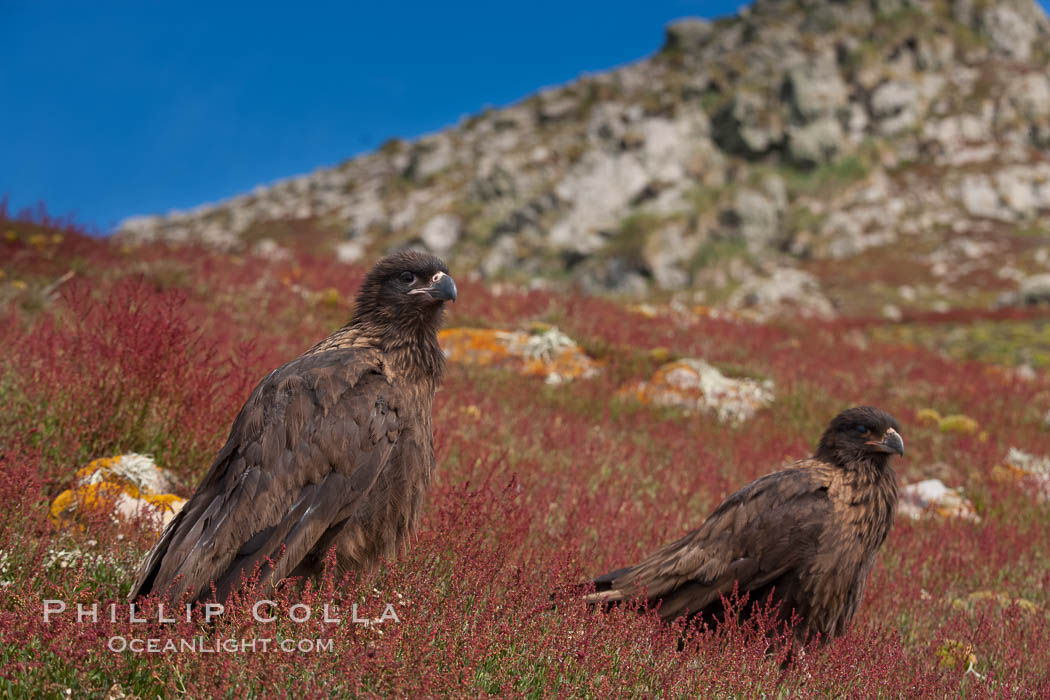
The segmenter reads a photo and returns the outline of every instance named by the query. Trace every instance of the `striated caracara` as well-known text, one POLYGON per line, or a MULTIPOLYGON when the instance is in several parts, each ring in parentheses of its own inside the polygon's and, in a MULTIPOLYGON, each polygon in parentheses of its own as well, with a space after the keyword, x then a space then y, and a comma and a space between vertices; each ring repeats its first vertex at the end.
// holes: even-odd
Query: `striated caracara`
POLYGON ((140 569, 128 599, 156 592, 177 598, 188 592, 190 600, 209 598, 213 584, 219 601, 224 601, 258 565, 264 585, 272 585, 284 577, 317 574, 332 547, 340 568, 368 571, 379 558, 395 555, 418 526, 423 500, 435 466, 431 412, 433 397, 441 378, 445 358, 436 337, 444 302, 456 299, 457 290, 445 264, 431 255, 405 250, 380 260, 368 273, 359 292, 352 321, 299 357, 274 370, 256 387, 234 421, 229 437, 192 497, 163 532, 140 569))
POLYGON ((843 635, 858 608, 872 563, 891 526, 897 503, 897 481, 890 463, 893 454, 902 455, 904 448, 896 419, 873 406, 847 409, 832 420, 820 440, 815 455, 755 481, 728 497, 699 528, 653 553, 637 565, 608 573, 587 584, 586 601, 603 605, 640 597, 655 606, 664 621, 684 616, 715 625, 724 615, 722 596, 748 593, 749 605, 765 605, 771 593, 782 619, 799 616, 793 634, 800 642, 817 633, 825 639, 843 635))

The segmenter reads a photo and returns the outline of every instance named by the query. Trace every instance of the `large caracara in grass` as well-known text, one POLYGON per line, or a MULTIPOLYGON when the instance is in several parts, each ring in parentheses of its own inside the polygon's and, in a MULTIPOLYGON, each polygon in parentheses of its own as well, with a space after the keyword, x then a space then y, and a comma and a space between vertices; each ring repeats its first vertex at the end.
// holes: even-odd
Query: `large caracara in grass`
POLYGON ((782 619, 799 616, 793 634, 800 641, 818 633, 825 639, 843 634, 857 610, 876 554, 889 532, 897 503, 897 484, 890 458, 905 451, 896 419, 875 407, 849 408, 833 419, 821 438, 815 455, 757 480, 727 498, 698 529, 651 554, 638 565, 611 572, 587 584, 589 602, 607 604, 633 599, 647 600, 665 621, 687 615, 715 626, 724 615, 722 597, 732 595, 735 585, 740 595, 748 593, 749 605, 765 605, 771 595, 782 619))
POLYGON ((430 407, 445 361, 436 336, 445 302, 456 298, 457 290, 444 262, 428 254, 406 250, 381 259, 367 275, 358 294, 353 320, 305 353, 271 372, 254 390, 234 421, 229 437, 194 494, 166 528, 139 571, 129 599, 154 592, 178 597, 188 592, 191 600, 210 598, 212 584, 221 602, 259 565, 264 586, 286 577, 317 574, 332 547, 340 568, 367 571, 380 558, 396 554, 418 527, 421 508, 435 465, 430 407))

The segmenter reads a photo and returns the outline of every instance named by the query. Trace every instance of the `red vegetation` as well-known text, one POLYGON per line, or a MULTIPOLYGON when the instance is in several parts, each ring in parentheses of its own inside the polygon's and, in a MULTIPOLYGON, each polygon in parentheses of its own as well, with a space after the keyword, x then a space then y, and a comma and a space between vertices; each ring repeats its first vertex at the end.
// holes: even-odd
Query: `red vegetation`
POLYGON ((464 279, 448 326, 521 327, 534 320, 556 325, 603 363, 598 376, 554 387, 500 368, 451 364, 434 408, 438 472, 421 533, 409 552, 366 581, 327 577, 319 586, 279 591, 274 622, 253 621, 251 589, 218 620, 158 623, 153 600, 140 611, 149 623, 130 623, 122 597, 155 532, 98 517, 83 529, 58 531, 47 520, 47 504, 87 460, 126 451, 148 452, 181 479, 185 496, 199 479, 255 381, 344 322, 362 271, 302 253, 283 263, 162 245, 131 248, 83 235, 68 223, 27 217, 0 221, 0 508, 0 693, 17 695, 106 694, 113 685, 139 696, 263 694, 539 695, 796 696, 1047 696, 1050 692, 1049 511, 1016 486, 991 478, 1009 446, 1050 455, 1050 433, 1041 426, 1050 398, 1050 380, 1043 374, 1030 381, 986 364, 955 362, 920 348, 879 345, 849 322, 768 326, 673 313, 645 318, 609 301, 543 292, 495 291, 464 279), (550 592, 632 560, 696 525, 729 492, 780 464, 808 454, 829 415, 855 402, 881 405, 902 420, 909 457, 899 465, 903 482, 917 480, 933 467, 976 502, 981 522, 898 520, 871 576, 864 602, 849 635, 803 654, 783 671, 771 618, 708 632, 661 625, 651 616, 624 609, 603 613, 563 598, 549 611, 550 592), (724 369, 775 380, 777 402, 740 427, 726 428, 707 415, 684 416, 613 398, 618 386, 647 377, 669 358, 697 356, 724 369), (243 653, 141 653, 109 650, 113 638, 179 640, 204 636, 213 646, 225 639, 332 640, 330 651, 249 650, 243 653), (922 408, 969 415, 981 426, 975 436, 949 434, 913 421, 922 408), (984 589, 1033 602, 1035 609, 988 600, 961 606, 958 601, 984 589), (390 603, 401 621, 366 626, 350 620, 355 602, 360 617, 379 618, 390 603), (77 622, 76 603, 100 605, 99 622, 77 622), (64 600, 70 609, 43 622, 43 600, 64 600), (287 617, 298 602, 311 608, 311 620, 300 624, 287 617), (340 608, 341 624, 323 622, 323 605, 340 608))

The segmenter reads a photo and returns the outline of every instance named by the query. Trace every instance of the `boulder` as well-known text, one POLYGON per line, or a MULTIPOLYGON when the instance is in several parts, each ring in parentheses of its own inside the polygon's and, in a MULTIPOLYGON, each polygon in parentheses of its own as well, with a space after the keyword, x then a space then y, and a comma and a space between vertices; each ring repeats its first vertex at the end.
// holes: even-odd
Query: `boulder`
POLYGON ((450 362, 486 366, 506 366, 525 375, 543 377, 547 384, 558 384, 580 378, 590 378, 597 374, 598 366, 572 339, 554 327, 539 325, 527 331, 512 331, 472 328, 454 328, 442 330, 437 338, 450 362))
POLYGON ((731 296, 728 301, 729 308, 737 310, 748 309, 757 319, 765 319, 785 314, 800 315, 804 317, 833 318, 836 314, 832 304, 823 293, 819 281, 808 272, 791 268, 777 268, 769 276, 753 278, 744 282, 731 296))
POLYGON ((699 236, 686 236, 681 226, 672 224, 660 229, 648 238, 643 250, 643 257, 657 285, 663 290, 677 290, 688 286, 690 279, 688 264, 699 247, 701 240, 699 236))
POLYGON ((1030 58, 1033 43, 1038 35, 1037 26, 1006 2, 994 2, 989 4, 980 16, 980 31, 989 38, 999 53, 1024 62, 1030 58))
POLYGON ((759 157, 780 146, 784 139, 784 125, 782 115, 757 94, 740 90, 730 102, 715 115, 712 124, 714 139, 722 149, 730 153, 750 158, 759 157))
POLYGON ((716 368, 700 359, 688 358, 668 363, 659 368, 648 381, 639 382, 627 385, 620 390, 619 395, 636 399, 643 404, 679 408, 689 412, 712 413, 721 422, 737 424, 747 421, 758 411, 772 403, 775 397, 773 381, 747 378, 729 378, 716 368))
POLYGON ((289 250, 279 245, 275 240, 269 238, 265 238, 257 241, 252 247, 252 253, 257 256, 273 261, 281 261, 290 259, 291 253, 289 250))
POLYGON ((438 255, 443 255, 450 251, 460 237, 462 228, 462 222, 459 217, 451 214, 440 214, 429 219, 422 229, 421 234, 421 240, 428 249, 438 255))
POLYGON ((555 249, 589 255, 605 243, 599 230, 612 227, 623 210, 649 183, 649 174, 636 156, 630 153, 618 154, 592 151, 556 185, 555 192, 559 200, 573 203, 570 209, 550 227, 549 242, 555 249))
POLYGON ((1014 482, 1034 495, 1035 499, 1041 502, 1050 501, 1050 457, 1034 455, 1015 447, 1010 447, 1003 464, 993 469, 993 475, 1002 481, 1014 482))
POLYGON ((711 37, 714 30, 712 24, 707 20, 694 17, 689 17, 674 21, 667 25, 665 32, 666 36, 663 50, 672 51, 692 51, 703 47, 711 37))
POLYGON ((788 71, 785 88, 796 118, 804 123, 836 116, 838 112, 847 108, 849 99, 849 88, 840 75, 834 57, 831 53, 825 53, 814 59, 795 67, 788 71))
POLYGON ((915 519, 932 516, 948 519, 957 518, 974 521, 980 521, 972 503, 961 494, 961 489, 950 489, 938 479, 928 479, 923 481, 907 485, 900 489, 899 496, 898 515, 915 519))
POLYGON ((965 114, 949 116, 941 119, 933 119, 925 121, 922 128, 922 137, 927 148, 932 144, 936 144, 941 153, 951 153, 964 148, 967 144, 989 140, 992 136, 990 125, 978 116, 965 114))
POLYGON ((842 150, 845 140, 843 130, 837 119, 827 117, 800 127, 789 127, 787 145, 788 158, 796 165, 803 168, 809 168, 829 162, 842 150))
POLYGON ((1043 304, 1050 304, 1050 272, 1026 277, 1019 282, 1017 292, 1011 297, 1014 304, 1025 306, 1033 306, 1043 304))
POLYGON ((512 173, 497 165, 488 172, 475 178, 470 187, 469 196, 473 199, 482 202, 494 202, 504 198, 513 198, 517 192, 517 184, 512 173))
POLYGON ((1022 74, 1011 79, 1004 89, 1004 97, 1023 119, 1032 122, 1036 122, 1050 118, 1050 78, 1044 72, 1031 72, 1022 74))
POLYGON ((518 247, 512 235, 500 235, 492 244, 482 260, 480 266, 481 274, 487 277, 491 277, 514 267, 519 259, 518 247))
POLYGON ((541 122, 547 123, 569 119, 577 112, 579 105, 579 99, 567 91, 559 91, 541 95, 538 111, 538 116, 541 122))
POLYGON ((646 268, 641 260, 630 259, 620 255, 607 256, 594 255, 574 268, 576 280, 588 294, 618 294, 631 297, 644 296, 649 290, 649 278, 651 271, 646 268))
POLYGON ((88 512, 102 509, 129 522, 143 516, 158 529, 167 525, 186 501, 171 492, 173 485, 170 475, 147 456, 131 453, 108 458, 96 459, 76 472, 71 488, 59 494, 50 506, 50 518, 57 526, 68 526, 88 512))
POLYGON ((447 135, 439 134, 419 140, 412 149, 406 176, 417 182, 424 182, 433 176, 451 166, 454 156, 452 145, 447 135))
POLYGON ((335 247, 335 255, 338 262, 346 264, 351 264, 359 262, 364 258, 365 252, 365 247, 362 241, 358 240, 348 240, 338 243, 335 247))
POLYGON ((721 213, 721 222, 729 228, 728 235, 744 242, 750 251, 756 252, 768 246, 779 237, 780 229, 780 213, 776 203, 767 195, 755 190, 743 188, 736 191, 730 207, 721 213))
POLYGON ((1001 204, 999 193, 988 176, 983 174, 969 174, 962 178, 958 186, 958 199, 965 210, 970 216, 1006 221, 1010 221, 1014 219, 1013 213, 1001 204))
POLYGON ((871 95, 871 109, 873 118, 877 121, 879 130, 886 135, 895 135, 916 124, 919 117, 919 92, 917 87, 913 82, 889 81, 878 86, 871 95))

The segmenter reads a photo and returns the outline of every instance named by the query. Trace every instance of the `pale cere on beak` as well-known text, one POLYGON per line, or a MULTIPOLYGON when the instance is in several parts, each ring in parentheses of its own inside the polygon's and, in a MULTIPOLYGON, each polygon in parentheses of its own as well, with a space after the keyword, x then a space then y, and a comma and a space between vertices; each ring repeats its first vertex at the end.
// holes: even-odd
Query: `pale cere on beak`
POLYGON ((454 280, 450 275, 439 271, 431 279, 430 286, 411 291, 410 294, 428 294, 432 299, 440 301, 455 301, 457 296, 457 289, 454 280))

